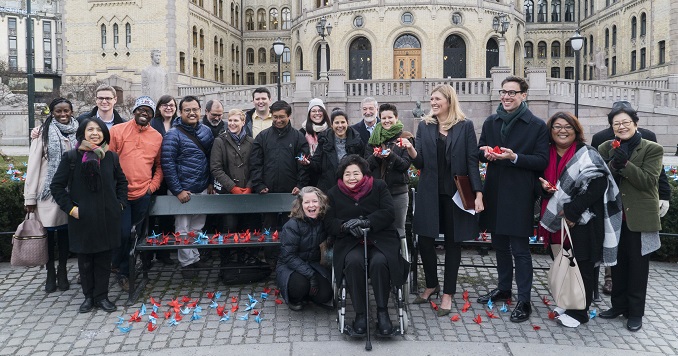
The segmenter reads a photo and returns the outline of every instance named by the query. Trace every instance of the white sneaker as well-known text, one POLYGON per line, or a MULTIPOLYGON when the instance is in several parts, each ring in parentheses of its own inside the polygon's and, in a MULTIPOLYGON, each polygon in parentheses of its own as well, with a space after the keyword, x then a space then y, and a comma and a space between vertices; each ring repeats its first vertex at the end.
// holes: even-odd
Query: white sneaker
POLYGON ((556 316, 564 315, 566 310, 567 309, 565 309, 558 307, 554 307, 556 308, 552 311, 556 314, 556 316))
POLYGON ((561 314, 563 315, 558 316, 557 319, 559 323, 563 326, 570 328, 575 328, 579 326, 580 322, 570 316, 566 314, 561 314))

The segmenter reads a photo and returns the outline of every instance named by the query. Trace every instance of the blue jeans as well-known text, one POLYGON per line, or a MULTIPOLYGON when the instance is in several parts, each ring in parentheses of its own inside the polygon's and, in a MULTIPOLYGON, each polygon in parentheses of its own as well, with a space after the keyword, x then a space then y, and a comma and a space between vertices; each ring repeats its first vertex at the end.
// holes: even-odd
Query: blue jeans
MULTIPOLYGON (((113 252, 112 266, 119 269, 117 276, 118 278, 127 277, 129 276, 129 254, 131 246, 131 239, 133 238, 131 235, 132 224, 140 222, 148 210, 151 196, 149 193, 140 198, 133 200, 128 200, 127 205, 121 215, 122 220, 121 225, 121 246, 113 252)), ((137 227, 138 228, 142 227, 140 223, 137 227)))

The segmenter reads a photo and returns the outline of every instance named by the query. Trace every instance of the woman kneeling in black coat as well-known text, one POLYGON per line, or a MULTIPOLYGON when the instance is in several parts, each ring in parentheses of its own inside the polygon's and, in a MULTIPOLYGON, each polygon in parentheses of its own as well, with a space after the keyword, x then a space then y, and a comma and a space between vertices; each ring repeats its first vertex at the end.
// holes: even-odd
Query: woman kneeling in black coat
POLYGON ((290 215, 291 219, 283 226, 281 237, 281 249, 276 270, 276 281, 290 309, 298 311, 303 309, 303 302, 310 300, 317 304, 327 303, 332 297, 333 292, 330 281, 330 272, 324 267, 320 265, 320 244, 326 240, 326 236, 323 226, 322 220, 327 210, 327 197, 317 188, 309 186, 302 188, 293 204, 290 215))
POLYGON ((387 308, 391 283, 398 285, 404 282, 404 266, 399 254, 400 242, 394 223, 395 218, 392 198, 384 181, 373 179, 369 174, 369 167, 367 161, 357 155, 348 155, 341 160, 337 173, 337 185, 329 190, 328 195, 330 207, 326 220, 327 234, 336 237, 333 262, 337 278, 345 275, 347 288, 352 300, 356 316, 353 326, 354 334, 365 334, 368 326, 366 318, 365 261, 362 228, 370 228, 367 237, 368 271, 377 305, 377 331, 384 335, 391 335, 392 327, 387 308))

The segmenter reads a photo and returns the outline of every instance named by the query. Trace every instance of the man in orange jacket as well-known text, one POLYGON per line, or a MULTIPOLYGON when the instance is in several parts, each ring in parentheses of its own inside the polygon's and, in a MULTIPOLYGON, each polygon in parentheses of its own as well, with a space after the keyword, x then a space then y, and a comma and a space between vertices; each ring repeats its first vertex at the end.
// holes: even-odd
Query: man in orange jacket
POLYGON ((132 223, 139 223, 148 210, 151 194, 160 187, 163 177, 160 161, 160 155, 162 140, 162 135, 149 125, 150 121, 154 114, 155 103, 149 96, 142 96, 137 98, 133 109, 134 119, 115 126, 110 129, 111 136, 109 148, 120 156, 120 164, 129 183, 128 188, 128 203, 122 214, 122 241, 119 249, 115 251, 112 262, 113 268, 117 268, 117 282, 125 292, 129 289, 128 283, 129 271, 129 257, 132 223))

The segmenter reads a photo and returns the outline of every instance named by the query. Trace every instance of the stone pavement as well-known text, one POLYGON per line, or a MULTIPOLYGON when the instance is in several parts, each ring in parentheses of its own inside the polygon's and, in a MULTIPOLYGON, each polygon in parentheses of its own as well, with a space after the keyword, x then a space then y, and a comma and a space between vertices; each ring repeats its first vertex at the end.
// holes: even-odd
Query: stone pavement
MULTIPOLYGON (((151 281, 140 301, 130 307, 122 307, 127 296, 113 283, 109 297, 120 307, 118 311, 110 314, 97 310, 87 315, 76 312, 84 298, 76 282, 77 262, 72 258, 69 262, 69 277, 72 283, 72 290, 45 294, 43 288, 45 272, 37 268, 13 268, 7 263, 0 263, 0 355, 181 355, 194 354, 207 355, 242 354, 291 355, 349 355, 363 353, 364 341, 348 339, 337 331, 336 311, 311 306, 300 312, 290 311, 285 304, 276 304, 272 295, 261 308, 263 319, 259 325, 251 315, 247 321, 238 319, 244 314, 248 294, 253 294, 258 298, 265 287, 276 288, 273 279, 250 286, 225 286, 217 280, 218 271, 203 271, 194 281, 184 281, 179 271, 150 272, 151 281), (168 326, 164 316, 167 301, 186 295, 193 299, 201 298, 199 304, 203 309, 200 320, 190 321, 190 315, 184 315, 178 326, 168 326), (159 309, 158 330, 147 331, 147 316, 139 323, 132 323, 132 331, 122 333, 116 325, 119 316, 127 319, 139 309, 143 300, 151 313, 149 300, 151 296, 165 304, 159 309), (210 309, 206 292, 222 291, 219 303, 230 308, 230 297, 237 296, 240 309, 227 321, 221 322, 214 309, 210 309)), ((439 353, 473 355, 553 355, 567 353, 602 355, 678 354, 678 284, 678 265, 652 262, 651 266, 647 305, 643 328, 637 334, 626 331, 624 319, 604 320, 597 317, 576 329, 565 329, 547 318, 549 307, 542 302, 542 296, 547 296, 546 271, 536 269, 532 296, 533 314, 529 322, 515 324, 508 321, 509 313, 497 312, 499 319, 488 319, 484 306, 474 302, 468 312, 452 311, 462 317, 455 323, 448 317, 437 318, 429 305, 410 305, 411 318, 410 327, 405 336, 388 339, 373 339, 373 353, 380 355, 408 354, 419 355, 439 353), (477 314, 482 316, 482 324, 476 324, 472 319, 477 314)), ((468 290, 472 301, 495 285, 497 270, 484 268, 461 268, 459 279, 460 290, 468 290)), ((488 256, 480 256, 474 251, 464 251, 463 263, 494 264, 493 252, 488 256)), ((549 263, 549 257, 534 255, 535 266, 547 267, 549 263)), ((599 312, 609 307, 609 299, 606 295, 603 302, 592 305, 599 312)), ((458 292, 455 308, 461 308, 463 302, 458 292)), ((346 321, 351 321, 353 317, 350 312, 346 321)))

